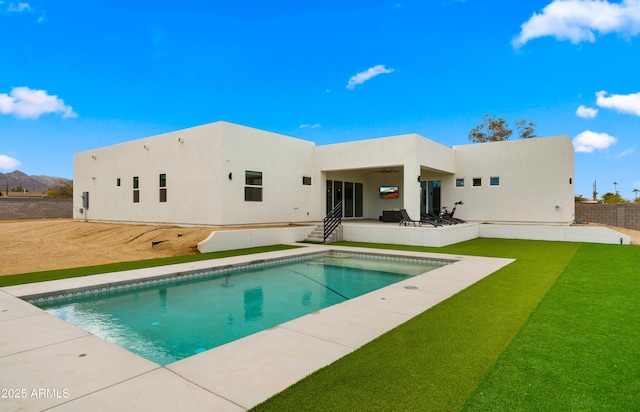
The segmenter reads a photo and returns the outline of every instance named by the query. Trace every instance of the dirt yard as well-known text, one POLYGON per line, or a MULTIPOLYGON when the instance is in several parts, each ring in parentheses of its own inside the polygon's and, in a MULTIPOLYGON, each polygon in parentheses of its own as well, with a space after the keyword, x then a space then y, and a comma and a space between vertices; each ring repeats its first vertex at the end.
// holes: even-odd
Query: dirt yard
POLYGON ((209 228, 193 228, 77 222, 72 220, 63 219, 59 220, 0 221, 0 275, 4 275, 65 268, 165 257, 198 253, 197 244, 208 236, 215 229, 209 228))
MULTIPOLYGON (((192 254, 198 253, 197 244, 204 239, 213 231, 218 229, 198 227, 194 228, 80 222, 64 219, 60 220, 15 221, 0 221, 0 276, 5 275, 74 267, 192 254)), ((633 244, 640 245, 640 231, 613 228, 630 236, 633 244)))

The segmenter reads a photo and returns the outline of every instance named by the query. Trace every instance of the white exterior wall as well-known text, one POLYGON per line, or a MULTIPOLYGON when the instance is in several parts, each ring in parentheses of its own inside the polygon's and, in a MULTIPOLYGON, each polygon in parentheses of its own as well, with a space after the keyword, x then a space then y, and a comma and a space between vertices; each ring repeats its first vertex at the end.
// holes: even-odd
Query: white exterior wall
POLYGON ((385 209, 406 208, 410 216, 418 218, 420 211, 419 201, 420 187, 417 177, 421 175, 421 168, 426 166, 444 173, 453 173, 455 169, 455 154, 450 148, 413 133, 396 136, 319 146, 316 149, 316 164, 321 171, 326 172, 327 179, 347 181, 357 181, 365 184, 364 190, 365 206, 364 214, 366 218, 377 219, 385 209), (394 185, 399 187, 399 199, 379 199, 379 186, 394 185), (392 173, 379 173, 379 169, 396 170, 392 173))
POLYGON ((222 208, 219 189, 221 177, 220 160, 222 135, 218 124, 211 124, 133 141, 76 154, 74 158, 74 219, 128 222, 202 224, 219 224, 222 208), (159 203, 159 176, 162 172, 167 175, 167 203, 159 203), (133 203, 133 176, 139 176, 140 203, 133 203), (79 210, 82 206, 81 194, 85 191, 89 191, 89 208, 80 215, 79 210), (116 187, 116 181, 120 177, 121 187, 116 187))
POLYGON ((218 225, 307 221, 321 218, 319 195, 320 174, 315 172, 313 157, 314 143, 224 122, 210 124, 80 153, 74 155, 74 218, 103 221, 178 224, 218 225), (244 202, 245 169, 263 172, 263 202, 244 202), (163 172, 167 177, 167 202, 159 203, 159 176, 163 172), (140 203, 133 203, 133 176, 139 176, 140 203), (89 191, 89 208, 81 214, 82 194, 89 191), (302 175, 312 177, 312 186, 302 186, 302 175), (116 186, 116 178, 121 178, 121 187, 116 186))
POLYGON ((385 209, 406 208, 412 218, 418 219, 420 210, 420 181, 441 180, 441 205, 451 208, 455 201, 462 200, 465 204, 457 209, 457 216, 470 221, 567 223, 572 221, 574 212, 573 191, 573 149, 569 136, 563 136, 447 147, 415 134, 319 146, 311 142, 224 122, 223 121, 80 153, 74 156, 74 218, 101 221, 201 225, 239 225, 318 221, 325 217, 326 195, 326 179, 362 183, 364 187, 364 218, 377 219, 385 209), (246 170, 262 172, 262 202, 248 202, 244 200, 246 170), (400 199, 380 199, 378 188, 387 185, 399 186, 400 199), (159 176, 163 172, 167 177, 167 203, 159 203, 159 176), (133 176, 140 179, 140 203, 133 203, 133 176), (82 194, 89 191, 89 208, 82 214, 82 194), (499 187, 489 187, 489 179, 494 176, 501 178, 499 187), (465 188, 455 188, 455 178, 465 178, 465 188), (482 187, 472 187, 473 177, 482 177, 482 187), (311 177, 311 186, 301 184, 303 176, 311 177), (393 170, 393 173, 380 173, 380 169, 393 170), (121 187, 116 186, 116 178, 121 178, 121 187))
POLYGON ((315 143, 247 127, 224 123, 224 137, 222 147, 223 184, 221 193, 224 200, 222 225, 261 223, 299 222, 324 219, 324 198, 321 197, 323 185, 320 173, 315 166, 314 157, 315 143), (244 202, 245 174, 247 170, 262 172, 263 184, 263 202, 244 202), (311 186, 302 185, 303 176, 311 177, 311 186), (227 175, 233 172, 233 179, 229 180, 227 175))
POLYGON ((458 210, 459 217, 468 220, 503 222, 540 222, 567 223, 573 221, 574 215, 573 181, 574 177, 574 164, 573 147, 568 135, 466 145, 453 147, 456 154, 456 174, 447 184, 446 193, 443 185, 443 199, 452 199, 448 201, 452 206, 453 201, 461 200, 465 203, 458 210), (500 185, 495 187, 490 186, 490 177, 500 177, 500 185), (465 178, 464 188, 455 188, 456 178, 465 178), (472 178, 482 178, 482 187, 473 187, 472 178))

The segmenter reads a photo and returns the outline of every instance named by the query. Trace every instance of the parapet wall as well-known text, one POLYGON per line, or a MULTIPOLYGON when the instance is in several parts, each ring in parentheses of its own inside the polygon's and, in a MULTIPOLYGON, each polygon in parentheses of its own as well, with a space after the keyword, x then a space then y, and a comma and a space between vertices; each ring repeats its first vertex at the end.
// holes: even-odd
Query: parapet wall
POLYGON ((575 208, 575 221, 585 223, 598 223, 623 228, 635 230, 640 230, 640 203, 606 204, 592 204, 576 203, 575 208))
POLYGON ((69 198, 54 198, 32 197, 3 197, 0 197, 0 220, 16 220, 35 219, 58 218, 73 218, 73 199, 69 198))

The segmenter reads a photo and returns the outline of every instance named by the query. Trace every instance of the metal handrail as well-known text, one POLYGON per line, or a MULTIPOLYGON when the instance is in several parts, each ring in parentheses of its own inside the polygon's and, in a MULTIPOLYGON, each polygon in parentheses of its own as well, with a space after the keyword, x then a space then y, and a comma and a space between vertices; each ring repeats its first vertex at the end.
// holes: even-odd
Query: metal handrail
POLYGON ((342 206, 341 201, 331 210, 323 220, 324 232, 324 237, 323 242, 327 241, 326 240, 337 227, 341 224, 342 212, 342 206))

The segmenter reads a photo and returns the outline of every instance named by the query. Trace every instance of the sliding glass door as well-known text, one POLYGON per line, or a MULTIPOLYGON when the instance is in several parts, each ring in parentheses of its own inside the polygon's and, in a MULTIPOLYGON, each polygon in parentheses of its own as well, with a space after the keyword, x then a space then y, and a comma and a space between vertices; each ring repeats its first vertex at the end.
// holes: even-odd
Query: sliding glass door
POLYGON ((342 215, 344 218, 363 217, 363 196, 364 192, 362 183, 354 182, 346 182, 334 180, 326 180, 326 187, 327 191, 326 198, 326 213, 329 213, 338 203, 342 202, 342 215))
POLYGON ((432 212, 438 215, 441 211, 441 180, 434 180, 436 181, 421 182, 420 209, 421 214, 424 214, 428 212, 432 212))

